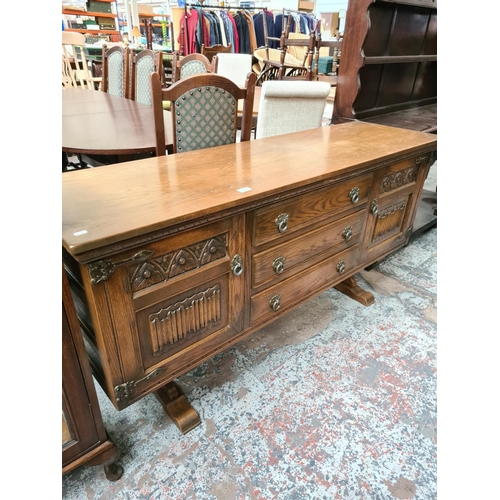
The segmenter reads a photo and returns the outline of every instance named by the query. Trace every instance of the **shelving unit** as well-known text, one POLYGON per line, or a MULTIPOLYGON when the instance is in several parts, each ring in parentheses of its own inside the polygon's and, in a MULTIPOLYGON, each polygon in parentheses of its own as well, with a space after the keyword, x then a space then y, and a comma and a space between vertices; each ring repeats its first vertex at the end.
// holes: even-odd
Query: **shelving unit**
MULTIPOLYGON (((100 34, 119 35, 117 14, 112 12, 111 13, 103 12, 77 10, 66 7, 62 9, 62 15, 86 18, 105 18, 116 19, 117 29, 113 30, 105 29, 95 29, 84 27, 80 28, 66 27, 65 30, 68 31, 77 32, 85 34, 100 34)), ((99 3, 104 3, 115 4, 115 0, 99 0, 99 3)), ((97 21, 95 21, 96 25, 97 21)))
MULTIPOLYGON (((153 19, 158 17, 167 18, 167 28, 170 29, 171 25, 170 19, 170 15, 166 14, 158 14, 154 13, 156 14, 139 14, 140 27, 143 27, 143 23, 144 19, 153 19)), ((127 25, 127 24, 126 20, 121 19, 119 20, 120 24, 120 27, 124 27, 124 29, 127 25)), ((161 28, 162 26, 160 22, 154 22, 153 20, 152 25, 153 27, 157 27, 161 28)))

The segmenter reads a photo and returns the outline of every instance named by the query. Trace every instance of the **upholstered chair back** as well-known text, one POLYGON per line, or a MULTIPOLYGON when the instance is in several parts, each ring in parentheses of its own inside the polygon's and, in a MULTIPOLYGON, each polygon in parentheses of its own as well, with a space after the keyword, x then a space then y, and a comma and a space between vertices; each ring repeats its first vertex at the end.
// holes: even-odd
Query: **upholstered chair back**
POLYGON ((296 81, 263 81, 259 104, 257 126, 255 138, 259 139, 272 136, 285 134, 322 126, 322 119, 328 96, 331 90, 331 86, 328 82, 298 80, 296 81))

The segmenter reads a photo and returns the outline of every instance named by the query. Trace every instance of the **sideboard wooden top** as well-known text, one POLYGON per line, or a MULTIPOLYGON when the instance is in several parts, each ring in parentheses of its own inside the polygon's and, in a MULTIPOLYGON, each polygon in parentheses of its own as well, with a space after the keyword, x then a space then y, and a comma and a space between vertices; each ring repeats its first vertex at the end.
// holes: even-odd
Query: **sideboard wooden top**
POLYGON ((363 167, 375 166, 398 156, 437 149, 437 135, 355 121, 333 126, 327 126, 301 132, 207 149, 71 172, 62 173, 62 223, 63 247, 75 256, 108 246, 118 245, 128 239, 184 224, 190 221, 210 218, 217 213, 248 207, 262 199, 338 176, 346 175, 363 167))

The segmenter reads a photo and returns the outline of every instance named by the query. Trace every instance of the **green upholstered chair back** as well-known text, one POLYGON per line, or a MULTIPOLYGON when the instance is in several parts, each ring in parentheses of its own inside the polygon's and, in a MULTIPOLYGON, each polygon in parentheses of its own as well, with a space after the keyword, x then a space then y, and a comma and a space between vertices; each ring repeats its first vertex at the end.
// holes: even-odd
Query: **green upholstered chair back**
POLYGON ((128 48, 117 46, 107 49, 106 45, 103 45, 103 91, 116 96, 124 97, 128 97, 129 87, 130 61, 130 52, 128 48))
POLYGON ((174 128, 177 152, 182 152, 213 147, 235 142, 236 136, 236 123, 237 101, 229 91, 213 86, 207 86, 190 90, 182 95, 173 102, 172 111, 175 115, 174 128))
POLYGON ((181 66, 180 71, 180 79, 190 76, 198 74, 206 73, 207 70, 204 64, 200 61, 196 60, 192 60, 181 66))
POLYGON ((183 78, 167 88, 162 88, 159 75, 155 73, 151 73, 156 143, 156 156, 165 155, 165 126, 164 119, 171 120, 173 137, 173 153, 179 153, 224 145, 236 142, 237 138, 237 126, 238 104, 239 99, 243 102, 242 114, 241 141, 250 140, 250 134, 256 75, 250 72, 243 88, 238 86, 228 78, 209 72, 183 78), (167 101, 171 104, 169 112, 164 112, 163 101, 167 101))
POLYGON ((172 61, 172 84, 184 78, 198 74, 202 74, 212 72, 212 66, 209 60, 204 56, 198 53, 193 53, 186 56, 182 57, 176 52, 174 51, 172 61))
POLYGON ((108 63, 109 76, 108 85, 108 93, 119 96, 124 97, 124 74, 123 59, 122 54, 118 52, 115 52, 109 56, 108 63))
POLYGON ((133 54, 132 63, 131 92, 131 98, 134 100, 143 104, 152 105, 152 98, 150 78, 150 74, 153 72, 159 72, 161 63, 161 54, 155 51, 149 49, 145 49, 137 54, 133 54))

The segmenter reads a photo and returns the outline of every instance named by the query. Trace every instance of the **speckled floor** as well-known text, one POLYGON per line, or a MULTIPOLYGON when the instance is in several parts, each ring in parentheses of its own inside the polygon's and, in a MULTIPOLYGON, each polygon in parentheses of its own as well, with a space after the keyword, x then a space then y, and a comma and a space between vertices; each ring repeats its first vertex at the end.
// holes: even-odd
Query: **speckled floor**
POLYGON ((101 466, 79 468, 62 478, 62 500, 168 499, 231 500, 401 499, 432 500, 437 498, 437 403, 436 399, 437 365, 437 228, 432 228, 412 240, 409 245, 357 275, 359 285, 375 295, 375 303, 366 308, 332 288, 177 380, 187 398, 200 415, 202 424, 183 437, 152 395, 120 412, 116 411, 102 391, 97 387, 106 429, 120 450, 124 474, 118 482, 107 481, 101 466))

